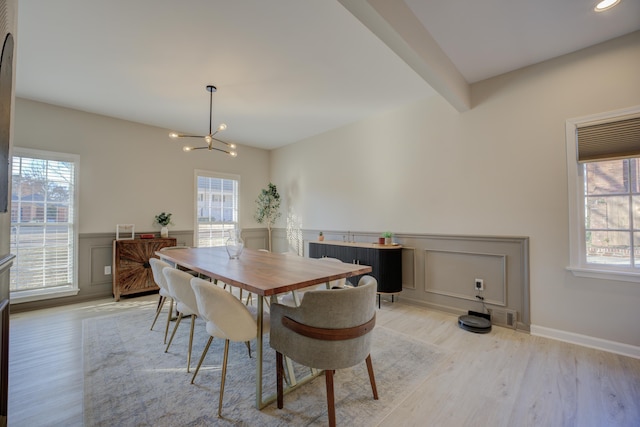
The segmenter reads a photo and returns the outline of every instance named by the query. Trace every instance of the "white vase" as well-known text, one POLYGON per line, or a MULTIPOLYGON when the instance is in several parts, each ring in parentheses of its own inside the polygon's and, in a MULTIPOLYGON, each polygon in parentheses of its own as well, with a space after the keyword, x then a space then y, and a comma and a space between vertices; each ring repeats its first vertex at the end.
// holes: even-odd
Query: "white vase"
POLYGON ((168 228, 167 226, 163 226, 161 229, 160 234, 162 238, 167 238, 168 236, 168 228))

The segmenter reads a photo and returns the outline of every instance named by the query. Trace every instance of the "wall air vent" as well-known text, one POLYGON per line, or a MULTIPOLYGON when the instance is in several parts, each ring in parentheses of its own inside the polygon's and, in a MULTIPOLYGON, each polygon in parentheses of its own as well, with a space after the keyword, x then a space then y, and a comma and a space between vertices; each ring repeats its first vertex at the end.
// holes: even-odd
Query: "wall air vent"
POLYGON ((491 320, 494 325, 509 327, 515 329, 517 328, 517 311, 508 309, 494 308, 488 308, 491 315, 491 320))

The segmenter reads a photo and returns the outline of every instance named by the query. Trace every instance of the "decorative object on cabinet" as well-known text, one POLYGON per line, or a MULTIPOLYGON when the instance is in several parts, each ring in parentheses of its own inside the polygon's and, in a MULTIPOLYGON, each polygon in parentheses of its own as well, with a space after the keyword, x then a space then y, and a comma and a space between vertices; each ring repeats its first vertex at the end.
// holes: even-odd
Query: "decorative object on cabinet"
POLYGON ((318 237, 318 241, 324 241, 324 236, 322 231, 320 231, 318 237))
POLYGON ((235 149, 236 145, 232 143, 229 143, 213 137, 219 132, 224 131, 227 127, 227 125, 223 123, 218 126, 215 132, 212 131, 212 124, 213 120, 212 109, 212 99, 213 93, 217 91, 216 87, 212 85, 206 85, 206 90, 210 92, 209 133, 203 136, 198 135, 182 134, 175 132, 170 132, 168 136, 175 139, 180 138, 203 138, 207 145, 199 147, 193 147, 187 145, 183 146, 183 151, 188 152, 201 149, 206 149, 209 151, 216 150, 227 154, 233 157, 237 156, 237 152, 214 147, 212 142, 216 141, 225 145, 231 149, 235 149))
MULTIPOLYGON (((379 305, 380 305, 380 295, 389 294, 393 297, 402 291, 402 245, 387 245, 381 246, 374 243, 354 243, 334 241, 315 242, 309 241, 309 258, 315 258, 330 257, 339 259, 344 262, 371 266, 373 271, 369 274, 377 279, 378 283, 377 289, 379 305)), ((352 285, 357 285, 360 275, 348 279, 352 285)))
POLYGON ((281 215, 279 211, 280 207, 280 197, 276 185, 270 182, 267 188, 261 190, 261 192, 256 200, 256 210, 254 216, 254 218, 259 224, 266 223, 268 231, 269 251, 272 251, 272 227, 281 215))
POLYGON ((384 244, 389 245, 393 244, 392 243, 392 241, 393 233, 389 232, 385 232, 381 235, 385 238, 385 240, 384 244))
POLYGON ((161 213, 155 216, 155 221, 162 227, 161 230, 160 234, 161 238, 167 238, 168 236, 168 225, 172 224, 171 219, 172 214, 170 213, 161 212, 161 213))
POLYGON ((119 301, 121 295, 128 295, 157 290, 158 288, 153 279, 153 275, 149 262, 149 258, 158 258, 154 253, 162 248, 170 246, 176 246, 176 238, 157 238, 155 239, 135 239, 115 240, 113 244, 113 294, 116 301, 119 301))
POLYGON ((134 224, 117 224, 116 229, 116 240, 120 240, 133 239, 135 238, 135 234, 134 231, 135 227, 134 224))

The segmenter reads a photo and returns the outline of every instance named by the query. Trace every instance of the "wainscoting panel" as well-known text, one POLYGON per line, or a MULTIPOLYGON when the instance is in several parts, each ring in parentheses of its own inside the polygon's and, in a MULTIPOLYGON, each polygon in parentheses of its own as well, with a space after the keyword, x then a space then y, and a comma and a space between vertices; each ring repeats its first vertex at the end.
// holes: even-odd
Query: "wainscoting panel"
POLYGON ((476 294, 484 297, 486 303, 502 306, 506 306, 506 255, 494 254, 445 251, 439 250, 424 250, 425 263, 425 292, 474 301, 478 301, 476 294), (484 291, 480 293, 474 290, 475 279, 482 279, 484 283, 484 291))
POLYGON ((416 279, 415 259, 416 253, 415 248, 407 247, 403 247, 401 252, 402 260, 402 276, 403 288, 411 289, 415 289, 416 279))
POLYGON ((113 245, 106 245, 104 246, 94 246, 90 248, 90 263, 91 267, 90 274, 90 280, 89 284, 93 286, 98 285, 102 285, 106 283, 111 283, 112 278, 112 274, 105 274, 105 267, 112 267, 113 259, 113 245))

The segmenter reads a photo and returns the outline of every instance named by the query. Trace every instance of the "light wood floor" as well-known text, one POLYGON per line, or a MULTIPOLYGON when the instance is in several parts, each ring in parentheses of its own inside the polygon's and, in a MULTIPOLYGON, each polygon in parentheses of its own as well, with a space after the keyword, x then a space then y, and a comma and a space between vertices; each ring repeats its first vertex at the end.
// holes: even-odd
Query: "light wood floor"
MULTIPOLYGON (((488 334, 475 334, 458 329, 456 316, 397 302, 383 302, 376 323, 436 346, 445 354, 439 365, 416 389, 407 390, 400 403, 379 425, 388 426, 640 426, 640 360, 625 357, 546 339, 498 327, 488 334)), ((117 303, 109 299, 57 308, 13 314, 11 320, 9 426, 82 426, 83 390, 82 319, 130 309, 143 302, 156 301, 157 295, 124 299, 117 303)))

